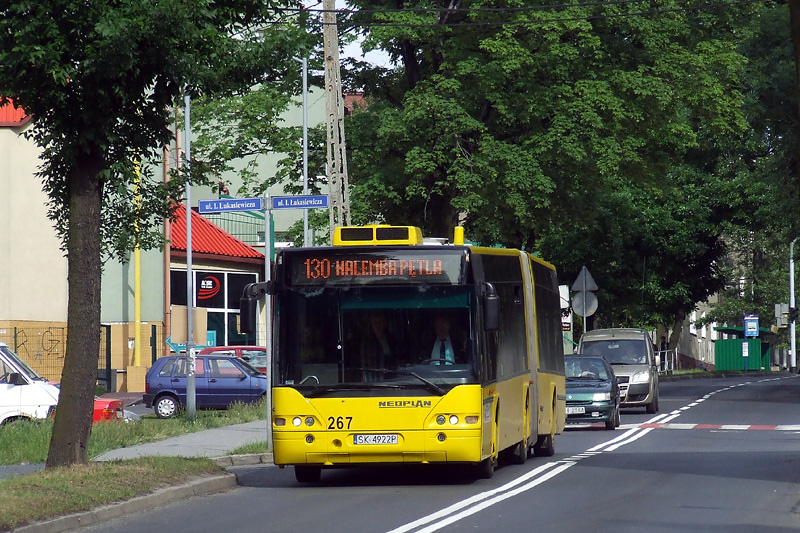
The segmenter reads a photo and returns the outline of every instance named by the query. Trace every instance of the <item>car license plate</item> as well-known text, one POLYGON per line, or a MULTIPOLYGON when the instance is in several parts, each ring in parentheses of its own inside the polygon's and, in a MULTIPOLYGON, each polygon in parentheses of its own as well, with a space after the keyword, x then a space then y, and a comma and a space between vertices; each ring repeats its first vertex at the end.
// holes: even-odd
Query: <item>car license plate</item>
POLYGON ((584 414, 585 412, 585 407, 581 406, 575 406, 569 407, 570 406, 566 407, 566 414, 584 414))
POLYGON ((393 444, 398 444, 399 440, 398 434, 356 434, 354 437, 354 444, 359 445, 393 444))

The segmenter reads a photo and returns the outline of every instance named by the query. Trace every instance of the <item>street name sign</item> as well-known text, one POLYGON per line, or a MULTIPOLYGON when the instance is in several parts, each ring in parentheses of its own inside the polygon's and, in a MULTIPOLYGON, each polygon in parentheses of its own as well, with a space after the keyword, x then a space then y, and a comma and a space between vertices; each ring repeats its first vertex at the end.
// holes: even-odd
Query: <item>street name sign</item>
POLYGON ((324 208, 328 208, 328 195, 302 195, 298 196, 284 196, 272 197, 272 209, 289 209, 293 208, 297 209, 324 208))
POLYGON ((263 209, 262 204, 262 198, 243 198, 239 199, 200 200, 198 203, 198 209, 199 213, 212 213, 225 212, 248 211, 259 211, 263 209))

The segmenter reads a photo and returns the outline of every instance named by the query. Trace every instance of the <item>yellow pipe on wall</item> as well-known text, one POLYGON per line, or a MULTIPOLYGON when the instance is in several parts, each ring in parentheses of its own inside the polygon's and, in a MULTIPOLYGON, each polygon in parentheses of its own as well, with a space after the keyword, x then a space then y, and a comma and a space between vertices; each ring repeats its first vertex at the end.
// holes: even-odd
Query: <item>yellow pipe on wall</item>
MULTIPOLYGON (((134 229, 136 237, 136 241, 133 253, 134 263, 134 366, 141 366, 141 341, 142 341, 141 328, 141 252, 138 241, 138 213, 134 223, 134 229)), ((137 162, 136 167, 136 176, 134 184, 134 202, 136 211, 138 212, 140 203, 139 190, 139 165, 137 162)))

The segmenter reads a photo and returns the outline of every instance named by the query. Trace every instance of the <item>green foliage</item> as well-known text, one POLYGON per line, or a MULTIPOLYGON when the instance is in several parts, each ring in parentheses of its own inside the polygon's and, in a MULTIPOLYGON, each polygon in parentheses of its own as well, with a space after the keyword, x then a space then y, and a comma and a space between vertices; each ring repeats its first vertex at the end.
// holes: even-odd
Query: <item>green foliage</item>
MULTIPOLYGON (((457 222, 465 224, 469 237, 485 244, 499 243, 539 252, 558 266, 563 283, 570 283, 585 264, 601 286, 599 320, 611 324, 668 325, 725 285, 726 230, 753 222, 752 212, 769 210, 771 190, 738 169, 742 145, 751 137, 742 78, 751 66, 741 51, 754 33, 756 16, 770 9, 755 4, 696 11, 667 3, 650 13, 639 4, 549 6, 527 3, 491 3, 462 1, 454 12, 413 3, 375 15, 354 16, 366 38, 366 46, 386 50, 399 66, 395 73, 356 64, 348 79, 361 84, 370 105, 347 122, 354 219, 417 224, 428 234, 448 236, 457 222), (377 20, 398 24, 381 26, 377 20)), ((361 10, 380 9, 384 3, 367 0, 352 3, 361 10)))
MULTIPOLYGON (((278 75, 266 78, 259 84, 240 94, 222 98, 212 96, 195 100, 192 110, 194 175, 202 174, 207 181, 224 181, 233 172, 241 181, 241 186, 234 193, 239 196, 263 196, 271 185, 284 184, 286 194, 302 194, 302 128, 283 126, 284 115, 290 108, 298 105, 302 91, 301 77, 303 73, 298 58, 321 45, 321 31, 292 35, 294 53, 280 59, 282 67, 278 75), (264 172, 274 169, 271 175, 264 172)), ((322 184, 317 177, 325 174, 325 130, 324 125, 308 127, 309 157, 308 176, 309 194, 319 194, 322 184)), ((322 86, 321 79, 313 74, 313 68, 319 68, 322 57, 312 56, 309 65, 309 87, 322 86)))
POLYGON ((40 176, 50 199, 50 214, 63 238, 67 235, 69 195, 74 192, 72 176, 82 169, 98 174, 104 201, 102 232, 105 249, 121 259, 136 243, 145 248, 161 245, 160 224, 171 212, 172 202, 180 198, 183 182, 161 183, 136 170, 147 161, 161 159, 160 148, 171 140, 172 108, 186 85, 195 94, 231 93, 283 72, 277 58, 290 58, 297 29, 290 25, 282 31, 258 33, 264 24, 278 16, 269 3, 235 0, 214 3, 171 0, 157 2, 133 0, 116 2, 61 0, 54 2, 5 2, 0 5, 0 96, 10 97, 36 119, 30 135, 44 151, 40 176), (134 201, 134 184, 138 182, 138 201, 134 201))
MULTIPOLYGON (((181 193, 182 182, 159 183, 137 169, 161 155, 157 152, 171 140, 172 109, 185 89, 193 97, 232 94, 282 76, 286 61, 294 55, 296 38, 302 29, 293 23, 268 31, 269 25, 282 17, 271 2, 248 0, 197 1, 175 0, 58 0, 43 2, 6 0, 0 3, 0 104, 10 97, 35 119, 29 135, 43 151, 39 174, 49 199, 49 215, 61 237, 68 260, 68 335, 58 412, 53 428, 47 464, 49 468, 87 461, 91 428, 91 403, 99 341, 101 258, 105 252, 123 261, 135 245, 146 248, 164 243, 159 229, 181 193)), ((292 1, 281 6, 295 7, 292 1)), ((303 15, 294 18, 302 24, 303 15)))

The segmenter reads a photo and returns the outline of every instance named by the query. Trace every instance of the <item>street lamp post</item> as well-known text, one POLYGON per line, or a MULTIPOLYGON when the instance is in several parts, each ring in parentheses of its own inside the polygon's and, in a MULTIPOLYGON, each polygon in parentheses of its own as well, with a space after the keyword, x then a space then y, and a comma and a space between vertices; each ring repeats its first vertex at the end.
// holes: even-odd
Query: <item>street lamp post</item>
MULTIPOLYGON (((303 88, 302 92, 303 124, 302 128, 303 134, 303 196, 308 195, 308 87, 307 76, 308 72, 307 57, 300 59, 294 58, 302 64, 302 82, 303 88)), ((303 209, 303 246, 306 247, 310 246, 309 232, 308 209, 303 209)))

